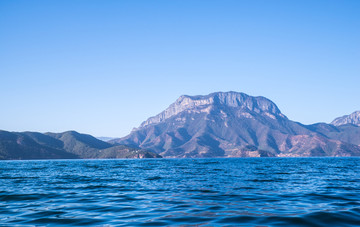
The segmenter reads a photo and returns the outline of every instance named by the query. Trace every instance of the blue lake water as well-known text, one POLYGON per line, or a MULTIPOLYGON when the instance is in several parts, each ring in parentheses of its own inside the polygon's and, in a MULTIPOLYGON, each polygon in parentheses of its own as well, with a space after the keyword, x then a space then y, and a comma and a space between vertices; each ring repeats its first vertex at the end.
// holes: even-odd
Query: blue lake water
POLYGON ((131 160, 58 160, 36 161, 0 161, 0 226, 55 226, 189 226, 360 226, 360 158, 234 158, 232 159, 153 159, 131 160))

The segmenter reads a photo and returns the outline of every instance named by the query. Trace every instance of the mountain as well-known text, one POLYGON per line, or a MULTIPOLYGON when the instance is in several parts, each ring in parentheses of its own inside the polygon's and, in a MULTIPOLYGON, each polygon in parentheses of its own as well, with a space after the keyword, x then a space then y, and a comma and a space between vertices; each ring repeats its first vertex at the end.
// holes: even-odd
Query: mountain
POLYGON ((161 113, 148 119, 126 137, 109 141, 114 144, 129 145, 151 150, 165 157, 278 157, 321 156, 360 156, 360 147, 356 144, 340 140, 325 133, 319 133, 316 126, 306 126, 288 119, 273 102, 264 97, 254 97, 243 93, 233 92, 218 92, 203 96, 182 96, 161 113))
MULTIPOLYGON (((4 160, 4 159, 8 160, 13 159, 61 159, 59 158, 70 159, 78 157, 73 154, 67 152, 58 146, 55 141, 54 146, 49 146, 38 143, 25 133, 15 133, 4 131, 0 131, 0 159, 4 160)), ((47 143, 51 144, 51 140, 47 143)))
POLYGON ((14 132, 0 131, 0 159, 6 160, 13 159, 85 159, 93 159, 100 158, 104 159, 111 158, 158 158, 162 156, 146 150, 120 145, 120 146, 107 143, 85 134, 81 134, 74 131, 70 131, 62 133, 46 133, 44 134, 36 132, 14 132))
POLYGON ((353 124, 354 125, 360 126, 360 111, 357 111, 349 115, 347 115, 340 117, 337 118, 331 122, 332 125, 337 126, 349 124, 353 124))
POLYGON ((63 142, 63 148, 70 153, 77 155, 78 157, 85 158, 97 158, 100 149, 101 150, 106 149, 112 147, 112 145, 100 140, 96 139, 96 138, 89 135, 83 134, 78 133, 74 131, 66 131, 68 132, 60 133, 46 133, 44 134, 53 138, 62 142, 63 142))

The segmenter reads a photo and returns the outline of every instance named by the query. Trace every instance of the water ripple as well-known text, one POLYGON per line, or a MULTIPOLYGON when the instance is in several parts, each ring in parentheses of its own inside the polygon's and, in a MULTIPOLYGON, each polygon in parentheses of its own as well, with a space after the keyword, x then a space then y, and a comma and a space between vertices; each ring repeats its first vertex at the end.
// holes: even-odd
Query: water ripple
POLYGON ((42 226, 46 225, 73 226, 360 226, 360 158, 246 158, 244 159, 182 159, 144 160, 62 160, 40 161, 2 161, 0 171, 0 226, 42 226))

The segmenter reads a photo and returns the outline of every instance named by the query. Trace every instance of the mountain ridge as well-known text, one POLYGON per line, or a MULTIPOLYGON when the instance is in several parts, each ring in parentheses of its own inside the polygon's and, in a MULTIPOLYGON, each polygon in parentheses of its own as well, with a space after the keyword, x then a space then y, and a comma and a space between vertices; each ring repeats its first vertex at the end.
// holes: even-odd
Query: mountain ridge
POLYGON ((208 109, 200 107, 207 106, 211 104, 225 104, 229 106, 236 107, 248 108, 256 112, 265 111, 280 115, 283 117, 285 117, 278 108, 275 103, 268 99, 262 96, 253 97, 246 94, 232 91, 228 92, 215 92, 208 95, 203 96, 199 95, 195 96, 184 95, 180 96, 177 100, 166 109, 164 111, 153 117, 151 117, 140 125, 140 128, 150 124, 159 123, 186 110, 190 110, 196 108, 200 111, 207 112, 210 110, 208 109))

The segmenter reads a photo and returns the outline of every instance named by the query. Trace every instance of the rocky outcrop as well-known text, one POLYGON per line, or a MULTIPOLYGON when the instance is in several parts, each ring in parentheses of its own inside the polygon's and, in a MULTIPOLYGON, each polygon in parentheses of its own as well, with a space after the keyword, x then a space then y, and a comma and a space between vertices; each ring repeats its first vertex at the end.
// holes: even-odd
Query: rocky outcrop
POLYGON ((360 111, 357 111, 349 115, 347 115, 340 117, 337 118, 331 122, 332 125, 337 126, 349 124, 353 124, 354 125, 360 126, 360 111))

